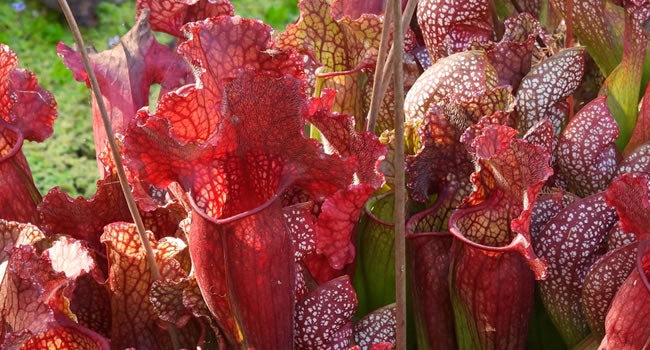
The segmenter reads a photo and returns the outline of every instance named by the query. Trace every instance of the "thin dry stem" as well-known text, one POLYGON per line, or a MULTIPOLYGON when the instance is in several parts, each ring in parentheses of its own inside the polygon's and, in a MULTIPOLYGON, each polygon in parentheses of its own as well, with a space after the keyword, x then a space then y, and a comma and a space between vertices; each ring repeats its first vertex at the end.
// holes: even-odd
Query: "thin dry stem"
MULTIPOLYGON (((395 154, 394 158, 395 178, 395 201, 394 212, 395 234, 395 256, 396 310, 396 349, 406 349, 407 340, 406 329, 406 280, 405 235, 405 207, 406 199, 404 157, 405 150, 404 139, 404 99, 402 55, 404 35, 402 26, 395 25, 393 32, 393 49, 392 58, 394 74, 395 117, 394 121, 395 131, 395 154)), ((396 19, 401 15, 401 1, 393 0, 392 9, 396 19)))
MULTIPOLYGON (((120 184, 132 217, 136 225, 139 236, 146 253, 146 257, 153 280, 159 280, 161 277, 155 258, 154 254, 146 233, 143 222, 138 210, 135 200, 132 195, 130 187, 128 183, 121 157, 119 153, 115 138, 98 82, 90 61, 82 35, 66 0, 57 0, 73 34, 78 47, 94 94, 101 113, 102 120, 109 143, 112 157, 116 167, 120 184)), ((167 326, 173 345, 175 349, 180 349, 180 344, 176 330, 172 323, 168 323, 167 326)))
MULTIPOLYGON (((387 90, 391 80, 390 78, 393 72, 394 62, 395 57, 397 56, 395 52, 395 44, 391 48, 388 59, 388 61, 385 65, 383 70, 382 81, 382 85, 380 85, 380 91, 378 92, 380 96, 383 96, 387 90)), ((418 0, 408 0, 407 4, 401 18, 401 30, 403 36, 408 29, 412 17, 418 4, 418 0)), ((401 48, 399 52, 400 62, 401 62, 401 48)))
POLYGON ((489 3, 489 10, 491 18, 495 33, 496 39, 499 40, 503 37, 505 29, 504 24, 499 20, 497 11, 496 6, 494 0, 490 0, 489 3))
POLYGON ((384 20, 381 37, 379 51, 374 75, 372 95, 370 104, 370 108, 367 117, 366 131, 375 132, 376 125, 376 121, 383 97, 383 94, 380 95, 381 90, 377 87, 382 86, 383 72, 388 52, 388 45, 390 30, 393 20, 393 11, 389 10, 390 0, 386 0, 384 20))

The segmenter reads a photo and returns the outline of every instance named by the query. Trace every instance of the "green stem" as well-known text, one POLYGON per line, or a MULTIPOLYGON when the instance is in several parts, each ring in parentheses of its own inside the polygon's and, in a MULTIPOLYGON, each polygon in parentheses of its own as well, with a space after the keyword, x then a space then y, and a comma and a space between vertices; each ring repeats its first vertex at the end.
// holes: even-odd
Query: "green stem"
MULTIPOLYGON (((313 97, 320 97, 322 92, 322 88, 325 81, 326 77, 321 77, 317 75, 316 74, 315 83, 313 97)), ((318 130, 313 124, 309 124, 309 137, 320 141, 321 140, 321 136, 319 131, 318 130)))
MULTIPOLYGON (((406 268, 405 245, 405 209, 406 203, 405 170, 404 164, 405 158, 404 129, 404 90, 402 56, 404 35, 402 25, 393 25, 393 43, 392 54, 394 89, 395 94, 394 98, 395 112, 394 120, 395 134, 395 154, 394 158, 395 178, 395 203, 394 212, 395 234, 395 262, 396 306, 396 349, 406 349, 407 341, 407 335, 406 322, 407 316, 406 293, 406 268)), ((392 7, 394 19, 400 18, 401 12, 401 0, 392 0, 392 7)))
MULTIPOLYGON (((378 56, 374 74, 373 87, 371 100, 367 118, 366 131, 375 132, 376 125, 376 121, 383 97, 383 94, 380 88, 382 86, 383 74, 384 68, 386 64, 386 57, 388 54, 388 44, 390 31, 390 27, 393 21, 393 12, 388 9, 388 6, 385 6, 386 10, 385 12, 378 56)), ((387 4, 389 4, 391 0, 387 0, 387 4)))

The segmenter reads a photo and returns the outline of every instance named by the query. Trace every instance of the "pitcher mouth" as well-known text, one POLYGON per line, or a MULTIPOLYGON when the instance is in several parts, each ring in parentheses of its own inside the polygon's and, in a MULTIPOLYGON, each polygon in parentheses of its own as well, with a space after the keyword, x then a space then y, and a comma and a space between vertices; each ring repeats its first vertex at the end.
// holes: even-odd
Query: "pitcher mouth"
POLYGON ((385 221, 379 218, 372 213, 370 206, 371 205, 395 193, 392 191, 390 191, 370 199, 363 205, 364 212, 370 219, 382 225, 388 226, 390 227, 394 227, 394 223, 385 221))
POLYGON ((431 213, 439 209, 439 205, 433 205, 435 206, 426 209, 414 215, 407 221, 406 226, 406 239, 415 239, 421 237, 445 237, 454 236, 448 231, 430 231, 414 232, 416 223, 422 218, 431 213))
POLYGON ((21 149, 24 142, 24 137, 22 133, 19 129, 0 118, 0 128, 5 128, 12 132, 16 135, 16 140, 10 151, 6 154, 0 158, 0 163, 1 163, 15 156, 21 149))
POLYGON ((454 236, 447 232, 442 231, 438 231, 436 232, 428 232, 408 233, 406 235, 406 239, 415 239, 423 237, 445 237, 454 236))
POLYGON ((479 249, 495 252, 507 252, 517 250, 517 246, 523 243, 529 246, 531 245, 520 233, 512 231, 510 227, 510 219, 508 222, 508 232, 510 232, 510 241, 506 244, 492 245, 480 243, 467 237, 457 226, 458 221, 464 217, 473 213, 479 211, 493 207, 498 198, 494 197, 491 197, 479 204, 474 206, 462 208, 457 208, 450 216, 448 220, 448 228, 449 232, 462 242, 479 249), (521 242, 517 237, 520 236, 526 242, 521 242))
POLYGON ((446 188, 439 193, 433 205, 417 213, 409 218, 406 223, 406 238, 413 238, 423 236, 441 236, 450 235, 449 231, 427 231, 415 232, 416 224, 424 217, 441 209, 446 202, 452 198, 455 192, 456 188, 446 188))
MULTIPOLYGON (((461 209, 456 211, 450 216, 448 225, 450 233, 461 242, 468 245, 473 248, 496 254, 511 253, 519 253, 526 261, 538 280, 544 280, 547 276, 547 262, 537 256, 533 250, 531 242, 522 233, 516 232, 510 243, 504 246, 491 246, 478 243, 468 238, 456 227, 455 223, 460 217, 474 211, 479 210, 489 202, 486 202, 481 205, 476 207, 461 209)), ((512 231, 509 226, 509 231, 512 231)))
POLYGON ((190 192, 188 198, 190 203, 192 207, 200 216, 209 221, 218 225, 228 224, 233 222, 255 214, 265 209, 279 199, 281 194, 285 192, 294 182, 292 181, 280 186, 273 196, 271 196, 268 200, 256 207, 228 217, 216 219, 209 215, 202 209, 197 205, 194 199, 192 192, 190 192))

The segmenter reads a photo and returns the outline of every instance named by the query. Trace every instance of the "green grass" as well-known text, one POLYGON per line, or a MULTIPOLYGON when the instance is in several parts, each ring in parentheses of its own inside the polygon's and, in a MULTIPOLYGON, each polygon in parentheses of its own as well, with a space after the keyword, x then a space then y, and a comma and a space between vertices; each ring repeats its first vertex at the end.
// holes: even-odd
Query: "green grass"
MULTIPOLYGON (((93 141, 91 101, 90 91, 81 83, 75 81, 70 71, 65 68, 56 52, 56 45, 60 40, 69 45, 73 45, 73 38, 61 15, 46 8, 35 0, 24 0, 27 9, 18 13, 12 6, 13 0, 0 2, 0 43, 8 44, 17 54, 20 60, 19 66, 30 70, 36 74, 41 86, 54 94, 58 105, 58 117, 54 127, 54 135, 42 143, 25 142, 23 150, 29 162, 37 186, 41 192, 45 193, 55 186, 59 186, 73 196, 80 195, 88 197, 95 192, 95 183, 98 177, 93 141)), ((81 28, 87 45, 93 45, 99 52, 109 47, 108 41, 115 36, 125 34, 132 25, 135 14, 135 0, 123 0, 119 5, 113 0, 105 0, 96 8, 100 23, 94 28, 81 28)), ((296 0, 232 0, 238 16, 260 19, 280 30, 289 22, 293 22, 298 15, 296 0)))

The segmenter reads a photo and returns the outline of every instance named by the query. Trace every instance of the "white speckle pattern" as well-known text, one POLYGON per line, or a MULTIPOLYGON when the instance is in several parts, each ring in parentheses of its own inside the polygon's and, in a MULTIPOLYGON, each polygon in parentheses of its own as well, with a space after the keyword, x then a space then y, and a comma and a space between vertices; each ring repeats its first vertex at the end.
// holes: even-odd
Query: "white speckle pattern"
POLYGON ((395 344, 396 340, 396 307, 394 303, 376 310, 370 313, 357 322, 354 328, 354 339, 356 344, 359 345, 362 350, 369 350, 374 344, 384 342, 395 344))
POLYGON ((650 173, 650 142, 638 147, 622 161, 617 172, 617 176, 625 173, 638 172, 643 172, 650 173))
POLYGON ((309 292, 309 288, 306 281, 305 272, 302 264, 295 263, 296 270, 295 291, 296 296, 296 300, 302 300, 309 292))
POLYGON ((489 20, 488 1, 484 0, 421 0, 418 5, 417 14, 417 21, 423 33, 425 44, 433 61, 440 59, 448 50, 448 45, 459 46, 464 49, 461 44, 471 44, 471 37, 486 37, 491 40, 492 32, 489 20), (471 32, 462 34, 464 30, 471 32))
POLYGON ((611 229, 608 235, 607 250, 610 251, 624 246, 637 241, 637 235, 634 233, 627 233, 623 231, 619 222, 611 229))
POLYGON ((589 329, 580 306, 583 282, 588 269, 601 255, 606 243, 607 234, 616 221, 616 214, 614 208, 607 205, 604 194, 600 193, 570 204, 560 213, 550 220, 543 231, 533 243, 535 252, 548 263, 548 276, 546 280, 538 282, 544 304, 551 318, 567 343, 576 343, 589 333, 589 329))
POLYGON ((539 146, 543 148, 547 153, 551 155, 550 164, 554 164, 555 159, 554 154, 557 144, 558 140, 554 133, 553 126, 548 119, 542 119, 542 120, 529 129, 524 136, 523 139, 528 142, 539 146))
POLYGON ((295 341, 296 349, 322 350, 331 349, 346 349, 349 344, 349 338, 340 337, 339 331, 347 332, 344 327, 349 323, 351 318, 357 310, 357 298, 348 275, 326 282, 315 289, 304 299, 296 304, 295 323, 295 341))
POLYGON ((432 61, 425 47, 421 46, 418 46, 414 51, 414 55, 417 60, 420 64, 424 70, 426 70, 432 65, 432 61))
POLYGON ((485 51, 466 51, 439 60, 430 67, 418 78, 409 91, 405 100, 405 111, 406 121, 416 122, 422 120, 429 109, 432 105, 441 101, 446 95, 457 94, 468 98, 496 86, 496 74, 493 67, 488 63, 485 51))
POLYGON ((531 216, 530 230, 532 241, 536 240, 536 238, 542 231, 548 222, 567 206, 580 198, 571 193, 556 189, 549 193, 544 193, 539 196, 535 202, 531 216))
POLYGON ((609 252, 596 261, 590 268, 586 275, 582 289, 582 309, 584 313, 591 330, 601 334, 605 334, 605 320, 609 306, 619 288, 630 274, 635 265, 637 252, 638 243, 633 243, 609 252))
POLYGON ((516 96, 517 100, 516 110, 519 116, 518 130, 523 133, 544 118, 548 119, 547 115, 555 104, 566 99, 580 84, 584 71, 584 48, 571 48, 562 50, 533 68, 522 80, 516 96))
POLYGON ((582 197, 587 196, 606 189, 614 175, 621 157, 615 143, 619 133, 618 128, 606 104, 606 97, 602 96, 594 100, 581 109, 579 113, 570 121, 560 138, 557 149, 557 164, 560 174, 567 180, 569 187, 582 197))
POLYGON ((316 247, 315 228, 312 215, 313 203, 311 202, 306 202, 283 208, 283 214, 291 236, 292 241, 294 244, 294 253, 296 262, 300 261, 305 257, 316 251, 316 247))

